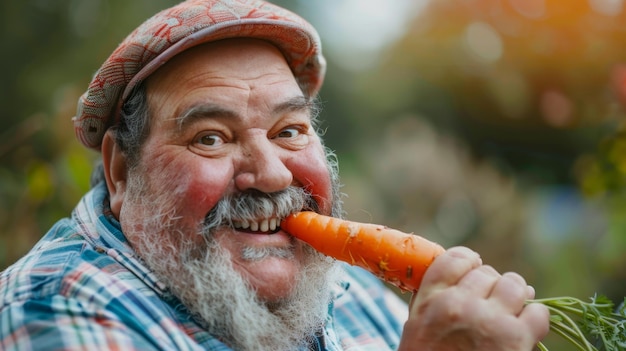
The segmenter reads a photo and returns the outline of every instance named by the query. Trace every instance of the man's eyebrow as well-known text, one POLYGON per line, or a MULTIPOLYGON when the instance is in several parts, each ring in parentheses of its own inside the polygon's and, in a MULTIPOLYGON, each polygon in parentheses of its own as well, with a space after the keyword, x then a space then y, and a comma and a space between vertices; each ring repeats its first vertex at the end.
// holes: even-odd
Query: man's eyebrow
POLYGON ((284 102, 277 105, 273 110, 274 114, 278 114, 286 112, 297 111, 311 110, 314 105, 312 101, 308 99, 303 96, 297 96, 287 100, 284 102))
MULTIPOLYGON (((179 132, 187 125, 191 124, 196 121, 209 118, 222 117, 230 117, 235 118, 238 114, 234 111, 230 110, 218 105, 209 103, 204 103, 193 106, 185 111, 175 119, 179 132)), ((273 116, 288 112, 306 111, 310 112, 314 105, 312 101, 302 96, 296 96, 285 101, 275 106, 272 111, 273 116)))
POLYGON ((185 111, 179 116, 175 118, 178 129, 180 132, 187 125, 191 124, 196 121, 208 118, 223 117, 232 117, 237 116, 235 112, 214 104, 207 103, 205 104, 200 104, 193 106, 185 111))

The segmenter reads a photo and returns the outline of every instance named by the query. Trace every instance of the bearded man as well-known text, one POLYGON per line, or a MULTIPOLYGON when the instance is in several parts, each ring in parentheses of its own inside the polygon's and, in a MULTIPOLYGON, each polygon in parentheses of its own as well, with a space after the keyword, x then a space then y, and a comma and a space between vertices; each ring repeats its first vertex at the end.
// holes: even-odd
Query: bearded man
POLYGON ((264 1, 189 0, 153 16, 130 35, 105 62, 80 100, 74 126, 80 142, 101 152, 102 162, 94 173, 92 190, 83 197, 70 218, 60 220, 26 256, 2 273, 0 280, 0 345, 2 350, 73 350, 77 349, 176 350, 530 350, 548 332, 548 313, 544 306, 524 303, 534 293, 521 276, 511 273, 501 275, 481 262, 477 254, 466 248, 452 248, 435 260, 409 308, 370 273, 332 261, 279 229, 281 219, 302 209, 341 217, 337 168, 333 154, 325 148, 316 129, 317 109, 315 98, 323 81, 325 65, 317 33, 306 21, 294 14, 264 1))

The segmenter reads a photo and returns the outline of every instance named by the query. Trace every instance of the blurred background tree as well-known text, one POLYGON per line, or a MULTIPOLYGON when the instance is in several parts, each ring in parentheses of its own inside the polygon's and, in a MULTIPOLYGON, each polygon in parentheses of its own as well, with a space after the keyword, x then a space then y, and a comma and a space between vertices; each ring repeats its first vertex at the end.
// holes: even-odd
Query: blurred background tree
MULTIPOLYGON (((515 270, 525 275, 541 296, 570 295, 585 298, 599 291, 618 302, 625 296, 626 252, 626 131, 622 126, 626 101, 626 52, 621 48, 626 38, 624 0, 350 0, 282 1, 274 1, 301 14, 319 28, 330 67, 321 96, 327 144, 338 152, 344 184, 346 211, 350 219, 382 223, 429 237, 447 246, 466 245, 482 253, 485 261, 502 271, 515 270)), ((94 71, 131 29, 158 10, 178 2, 173 0, 25 0, 0 3, 3 74, 0 97, 3 108, 0 126, 0 270, 19 258, 57 219, 68 215, 87 188, 91 164, 98 155, 81 147, 74 139, 71 121, 78 96, 84 91, 94 71)))
POLYGON ((4 268, 26 252, 47 230, 57 220, 68 215, 80 197, 89 187, 89 174, 96 154, 83 148, 75 141, 71 118, 74 114, 78 97, 86 87, 93 72, 130 30, 140 21, 174 1, 143 0, 131 1, 28 0, 24 1, 5 1, 0 4, 0 39, 4 46, 0 64, 5 68, 0 87, 0 104, 2 108, 0 122, 0 269, 4 268))

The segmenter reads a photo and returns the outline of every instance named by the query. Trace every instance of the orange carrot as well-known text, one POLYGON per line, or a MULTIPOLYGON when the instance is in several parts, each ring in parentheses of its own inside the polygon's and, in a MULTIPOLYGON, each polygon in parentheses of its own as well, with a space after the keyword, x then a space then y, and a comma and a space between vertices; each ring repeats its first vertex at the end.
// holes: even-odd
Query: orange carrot
MULTIPOLYGON (((286 218, 281 224, 281 228, 293 236, 306 242, 321 253, 351 264, 363 267, 388 282, 393 284, 406 291, 416 291, 419 287, 425 271, 437 256, 445 251, 441 246, 416 235, 405 233, 379 225, 353 222, 320 215, 312 212, 300 212, 286 218)), ((605 351, 622 351, 625 339, 623 326, 626 325, 626 307, 615 310, 613 302, 604 296, 594 296, 589 303, 575 298, 565 297, 531 300, 527 302, 541 303, 547 306, 550 312, 550 329, 580 350, 598 350, 592 343, 601 343, 605 351)), ((544 344, 538 343, 538 350, 549 351, 544 344)))
POLYGON ((281 228, 295 237, 306 242, 319 252, 339 260, 367 269, 382 279, 406 291, 417 291, 426 270, 437 256, 445 251, 443 247, 422 237, 392 229, 380 225, 354 222, 321 215, 313 212, 300 212, 287 217, 281 224, 281 228))

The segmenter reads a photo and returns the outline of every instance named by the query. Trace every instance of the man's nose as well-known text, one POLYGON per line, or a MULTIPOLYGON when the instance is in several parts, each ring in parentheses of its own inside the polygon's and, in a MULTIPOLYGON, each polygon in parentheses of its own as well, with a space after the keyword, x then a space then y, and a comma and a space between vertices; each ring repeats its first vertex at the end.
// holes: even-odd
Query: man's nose
POLYGON ((267 193, 283 190, 292 184, 293 176, 291 172, 286 166, 283 160, 284 154, 287 150, 283 150, 268 139, 261 140, 247 145, 241 149, 241 161, 239 166, 239 170, 235 177, 235 185, 239 191, 254 189, 267 193))

